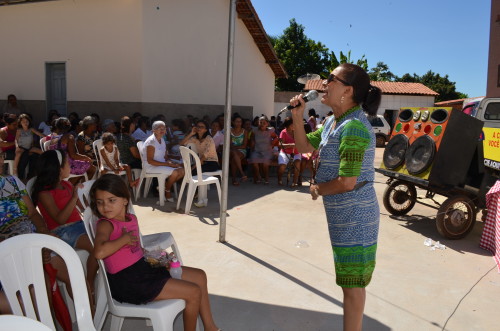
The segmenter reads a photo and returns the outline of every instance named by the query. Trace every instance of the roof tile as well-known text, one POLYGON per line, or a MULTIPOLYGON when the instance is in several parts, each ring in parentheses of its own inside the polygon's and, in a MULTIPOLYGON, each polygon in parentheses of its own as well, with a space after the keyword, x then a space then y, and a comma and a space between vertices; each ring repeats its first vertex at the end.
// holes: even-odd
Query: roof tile
MULTIPOLYGON (((380 88, 383 94, 392 94, 415 95, 426 95, 435 96, 440 95, 434 91, 426 86, 420 83, 393 82, 381 81, 371 81, 372 85, 380 88)), ((324 91, 323 84, 323 80, 311 80, 306 83, 304 91, 313 90, 324 91)))

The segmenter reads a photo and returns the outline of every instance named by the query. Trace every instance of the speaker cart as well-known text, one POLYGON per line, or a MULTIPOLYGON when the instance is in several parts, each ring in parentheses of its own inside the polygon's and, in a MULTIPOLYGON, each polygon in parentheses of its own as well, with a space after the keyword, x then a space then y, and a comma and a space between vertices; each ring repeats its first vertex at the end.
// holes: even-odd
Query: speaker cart
POLYGON ((478 210, 485 208, 485 195, 495 178, 484 166, 483 143, 477 139, 482 133, 483 122, 459 111, 446 108, 426 107, 428 108, 405 108, 400 111, 390 140, 385 149, 382 164, 376 171, 388 177, 387 186, 383 195, 383 203, 388 212, 397 216, 406 214, 418 203, 437 210, 436 219, 437 230, 444 237, 451 239, 459 239, 465 237, 473 228, 478 210), (417 197, 417 187, 426 191, 425 197, 417 197), (434 199, 436 194, 446 197, 445 201, 440 203, 434 199), (433 204, 424 202, 430 200, 433 204))

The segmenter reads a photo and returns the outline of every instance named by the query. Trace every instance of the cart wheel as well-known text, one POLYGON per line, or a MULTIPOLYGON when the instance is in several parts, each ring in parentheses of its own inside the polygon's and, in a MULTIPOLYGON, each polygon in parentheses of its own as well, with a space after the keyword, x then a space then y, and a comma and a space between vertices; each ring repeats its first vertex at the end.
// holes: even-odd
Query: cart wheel
POLYGON ((465 237, 472 229, 476 220, 476 209, 472 200, 468 197, 464 195, 460 195, 458 196, 450 197, 439 207, 436 219, 437 231, 444 237, 450 239, 459 239, 465 237))
POLYGON ((388 185, 384 192, 383 199, 383 204, 387 211, 393 215, 399 216, 407 214, 414 206, 416 202, 417 194, 415 186, 409 183, 402 181, 397 180, 388 185))

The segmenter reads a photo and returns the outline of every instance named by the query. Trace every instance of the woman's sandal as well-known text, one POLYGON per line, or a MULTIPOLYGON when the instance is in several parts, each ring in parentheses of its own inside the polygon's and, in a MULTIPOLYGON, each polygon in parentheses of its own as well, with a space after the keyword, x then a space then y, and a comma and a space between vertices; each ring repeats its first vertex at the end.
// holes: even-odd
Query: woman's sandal
POLYGON ((239 186, 240 184, 237 180, 233 179, 232 184, 234 186, 239 186))
POLYGON ((246 175, 241 177, 241 182, 245 182, 249 179, 248 178, 246 175))

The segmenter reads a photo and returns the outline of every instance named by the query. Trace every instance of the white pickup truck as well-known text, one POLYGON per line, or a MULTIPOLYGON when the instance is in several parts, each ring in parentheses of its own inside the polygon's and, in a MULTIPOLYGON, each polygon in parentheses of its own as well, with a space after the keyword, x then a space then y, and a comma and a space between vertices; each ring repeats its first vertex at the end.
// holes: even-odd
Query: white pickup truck
POLYGON ((484 99, 471 102, 465 104, 462 110, 463 112, 476 118, 484 122, 483 133, 481 137, 483 145, 484 166, 488 168, 495 175, 500 175, 500 98, 484 98, 484 99))

